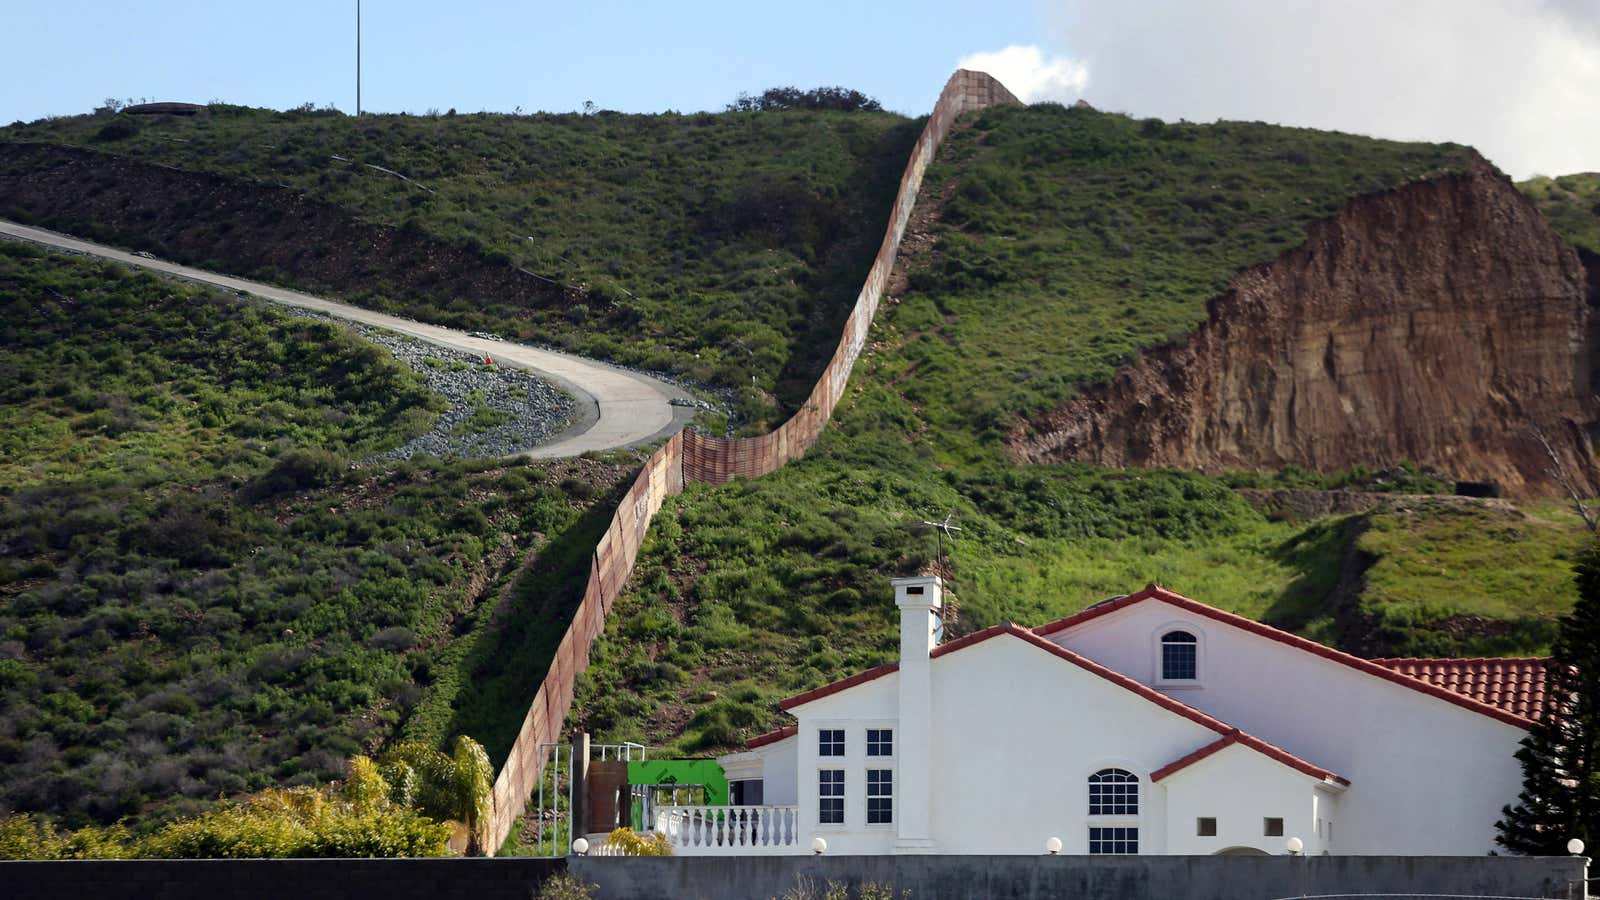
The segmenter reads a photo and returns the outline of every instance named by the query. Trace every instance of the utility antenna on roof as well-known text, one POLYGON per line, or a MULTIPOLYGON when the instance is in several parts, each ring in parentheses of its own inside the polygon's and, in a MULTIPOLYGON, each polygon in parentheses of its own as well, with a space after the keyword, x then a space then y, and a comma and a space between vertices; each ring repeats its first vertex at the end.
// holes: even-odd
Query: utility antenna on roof
POLYGON ((948 536, 954 542, 954 533, 964 530, 959 527, 953 525, 954 512, 952 509, 942 522, 923 520, 917 524, 934 530, 936 535, 936 563, 942 568, 944 563, 943 539, 948 536))

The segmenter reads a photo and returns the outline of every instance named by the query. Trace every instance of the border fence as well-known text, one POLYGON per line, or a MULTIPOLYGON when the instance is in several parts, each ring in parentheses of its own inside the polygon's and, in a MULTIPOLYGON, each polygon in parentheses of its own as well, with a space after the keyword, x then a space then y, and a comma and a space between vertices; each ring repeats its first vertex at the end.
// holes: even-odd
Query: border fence
POLYGON ((802 456, 819 438, 843 394, 854 365, 861 352, 892 269, 926 169, 957 118, 967 112, 994 105, 1019 103, 1014 95, 987 73, 959 69, 947 82, 904 171, 887 231, 832 357, 801 409, 771 433, 751 438, 722 439, 687 430, 677 433, 649 457, 594 551, 587 587, 575 614, 534 697, 514 743, 496 779, 487 847, 498 849, 519 819, 545 762, 545 746, 558 741, 573 698, 575 676, 587 668, 589 648, 603 630, 606 616, 630 575, 650 522, 667 496, 681 492, 686 481, 722 484, 734 478, 765 475, 802 456))

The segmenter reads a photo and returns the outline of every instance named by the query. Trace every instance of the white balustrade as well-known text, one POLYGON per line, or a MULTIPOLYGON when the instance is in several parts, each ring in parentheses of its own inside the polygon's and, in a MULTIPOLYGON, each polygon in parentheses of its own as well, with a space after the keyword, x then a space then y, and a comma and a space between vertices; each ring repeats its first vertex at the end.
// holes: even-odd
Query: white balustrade
POLYGON ((778 806, 659 806, 655 808, 654 830, 666 837, 676 855, 765 855, 807 852, 801 843, 798 805, 778 806))

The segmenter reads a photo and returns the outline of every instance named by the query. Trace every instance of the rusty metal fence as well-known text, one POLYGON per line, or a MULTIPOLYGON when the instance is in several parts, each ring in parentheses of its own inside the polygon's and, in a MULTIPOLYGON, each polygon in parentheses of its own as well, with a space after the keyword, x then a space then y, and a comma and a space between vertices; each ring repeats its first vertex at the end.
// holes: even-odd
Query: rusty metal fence
POLYGON ((947 82, 904 171, 886 234, 830 361, 803 406, 772 433, 752 438, 720 439, 689 430, 675 435, 648 459, 594 551, 587 589, 524 719, 523 724, 493 787, 494 809, 487 846, 499 848, 518 820, 544 765, 544 747, 558 741, 573 695, 575 676, 587 668, 589 648, 603 630, 606 617, 630 575, 650 521, 668 495, 679 493, 687 480, 721 484, 734 478, 765 475, 802 456, 819 438, 838 403, 864 344, 886 286, 926 168, 956 119, 964 113, 989 106, 1020 102, 1002 85, 986 73, 958 70, 947 82))

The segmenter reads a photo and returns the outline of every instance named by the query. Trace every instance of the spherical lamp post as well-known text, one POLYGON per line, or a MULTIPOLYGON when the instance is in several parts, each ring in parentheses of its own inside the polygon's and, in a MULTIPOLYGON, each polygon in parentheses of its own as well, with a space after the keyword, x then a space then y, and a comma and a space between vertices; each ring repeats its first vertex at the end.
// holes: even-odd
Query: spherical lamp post
POLYGON ((1049 855, 1055 855, 1059 854, 1063 846, 1062 842, 1059 837, 1052 837, 1048 838, 1045 844, 1045 849, 1049 855))
POLYGON ((1304 847, 1303 841, 1298 837, 1290 837, 1285 843, 1286 849, 1290 855, 1298 855, 1303 851, 1304 847))
POLYGON ((1581 856, 1584 852, 1585 848, 1585 844, 1581 839, 1573 838, 1568 841, 1566 847, 1568 853, 1574 856, 1581 856))
POLYGON ((811 849, 815 855, 820 856, 826 852, 828 844, 824 838, 818 836, 813 838, 811 845, 811 849))
POLYGON ((572 849, 575 854, 579 856, 585 856, 590 848, 589 842, 584 837, 579 837, 572 842, 572 849))

